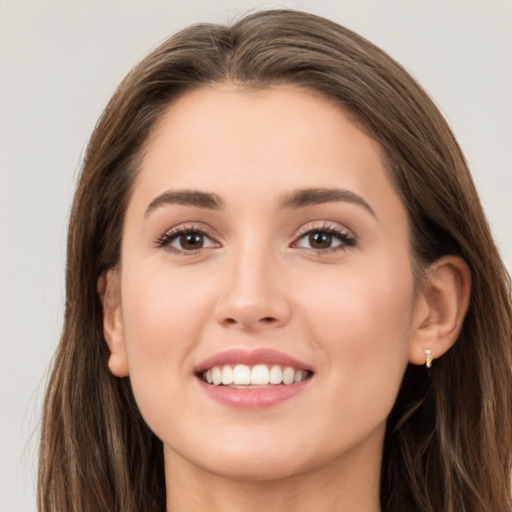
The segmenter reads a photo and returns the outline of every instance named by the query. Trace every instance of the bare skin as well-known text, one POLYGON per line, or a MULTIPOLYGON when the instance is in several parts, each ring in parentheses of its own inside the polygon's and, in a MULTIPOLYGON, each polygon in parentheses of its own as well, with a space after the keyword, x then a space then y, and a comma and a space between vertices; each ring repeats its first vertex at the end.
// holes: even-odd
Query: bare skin
MULTIPOLYGON (((125 217, 121 267, 106 274, 105 334, 111 353, 109 368, 116 376, 130 376, 137 403, 145 420, 164 444, 168 511, 264 511, 380 512, 379 484, 386 419, 394 403, 407 363, 424 364, 426 347, 438 358, 455 342, 467 304, 469 273, 461 260, 451 257, 436 263, 421 294, 415 290, 406 211, 389 180, 379 145, 356 127, 339 108, 305 90, 289 85, 253 92, 221 84, 187 94, 170 107, 152 136, 125 217), (241 392, 235 384, 208 384, 215 366, 227 349, 262 355, 261 366, 271 367, 272 357, 293 358, 296 382, 282 394, 285 385, 256 385, 241 392), (237 403, 241 395, 251 398, 237 403)), ((227 365, 239 363, 229 354, 227 365)))
POLYGON ((356 511, 375 512, 381 511, 378 502, 379 482, 375 480, 377 473, 369 474, 368 468, 362 467, 355 461, 345 466, 352 469, 344 475, 339 472, 339 464, 328 464, 317 470, 282 479, 265 481, 250 481, 228 480, 206 471, 198 479, 197 468, 180 463, 175 472, 169 463, 167 467, 167 478, 171 483, 168 489, 168 510, 174 512, 206 509, 218 512, 235 512, 241 510, 245 512, 296 510, 298 511, 317 510, 328 512, 356 511))

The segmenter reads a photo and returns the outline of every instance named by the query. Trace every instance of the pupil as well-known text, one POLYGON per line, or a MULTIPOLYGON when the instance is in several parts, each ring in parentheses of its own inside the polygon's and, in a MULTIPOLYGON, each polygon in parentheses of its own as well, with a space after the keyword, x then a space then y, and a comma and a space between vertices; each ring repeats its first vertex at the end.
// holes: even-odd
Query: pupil
POLYGON ((203 244, 203 236, 199 234, 195 233, 191 233, 180 236, 180 241, 182 248, 187 249, 194 249, 201 248, 203 244))
POLYGON ((321 232, 317 232, 310 235, 309 238, 310 243, 313 248, 317 248, 321 249, 330 248, 332 240, 332 235, 329 233, 321 232))

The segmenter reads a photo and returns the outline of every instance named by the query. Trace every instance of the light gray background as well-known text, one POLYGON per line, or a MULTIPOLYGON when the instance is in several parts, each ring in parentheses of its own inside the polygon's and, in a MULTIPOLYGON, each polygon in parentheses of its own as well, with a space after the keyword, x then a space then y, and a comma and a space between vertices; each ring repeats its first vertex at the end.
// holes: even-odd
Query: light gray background
POLYGON ((359 32, 386 50, 418 78, 446 115, 467 156, 506 263, 512 268, 512 149, 512 2, 508 0, 313 0, 260 3, 229 0, 146 1, 0 0, 0 385, 0 512, 21 512, 35 510, 33 485, 36 472, 37 433, 45 375, 58 339, 62 320, 65 231, 74 181, 89 134, 113 90, 125 73, 156 44, 179 28, 198 21, 225 21, 256 7, 295 7, 324 15, 359 32))

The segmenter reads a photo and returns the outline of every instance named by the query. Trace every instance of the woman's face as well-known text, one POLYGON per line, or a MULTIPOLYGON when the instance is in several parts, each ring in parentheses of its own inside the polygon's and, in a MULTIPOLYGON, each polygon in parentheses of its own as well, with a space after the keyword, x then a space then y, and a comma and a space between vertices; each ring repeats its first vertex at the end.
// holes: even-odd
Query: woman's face
POLYGON ((188 93, 169 108, 151 138, 126 212, 120 272, 120 306, 117 311, 118 361, 127 358, 112 371, 120 376, 129 374, 135 397, 145 421, 163 442, 167 466, 200 468, 220 475, 248 479, 277 478, 358 461, 362 468, 379 465, 386 419, 395 401, 419 319, 415 299, 406 211, 387 177, 379 145, 357 128, 337 106, 305 90, 288 85, 256 91, 216 85, 188 93))

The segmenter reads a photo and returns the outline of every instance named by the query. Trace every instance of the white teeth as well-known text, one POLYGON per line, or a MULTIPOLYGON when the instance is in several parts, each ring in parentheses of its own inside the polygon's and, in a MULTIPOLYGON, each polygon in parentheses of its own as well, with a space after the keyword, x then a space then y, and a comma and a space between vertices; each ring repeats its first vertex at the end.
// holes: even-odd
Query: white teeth
POLYGON ((262 364, 251 366, 240 364, 234 366, 230 365, 215 366, 203 372, 202 376, 204 381, 217 386, 221 384, 228 386, 258 386, 279 385, 281 384, 288 385, 301 382, 309 377, 309 372, 291 367, 282 367, 278 365, 269 366, 262 364))
POLYGON ((294 381, 295 375, 295 371, 294 369, 290 367, 286 367, 283 372, 283 382, 285 385, 289 385, 293 383, 294 381))
POLYGON ((298 370, 295 372, 294 381, 295 383, 300 382, 303 380, 304 380, 305 376, 306 376, 304 371, 302 370, 298 370))
POLYGON ((258 385, 269 385, 269 371, 266 365, 257 365, 252 368, 251 373, 251 384, 258 385))
POLYGON ((233 382, 233 368, 229 365, 224 365, 222 368, 222 374, 221 380, 222 384, 227 385, 232 384, 233 382))
POLYGON ((222 372, 220 368, 216 366, 211 369, 212 373, 212 381, 213 385, 220 385, 222 381, 222 372))
POLYGON ((271 368, 269 377, 271 385, 272 384, 280 384, 282 381, 282 371, 280 366, 275 365, 271 368))
POLYGON ((239 364, 235 366, 233 373, 233 383, 236 385, 246 385, 251 383, 251 370, 248 365, 239 364))

